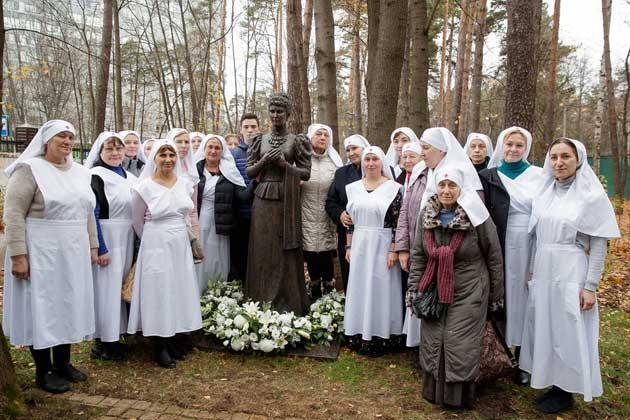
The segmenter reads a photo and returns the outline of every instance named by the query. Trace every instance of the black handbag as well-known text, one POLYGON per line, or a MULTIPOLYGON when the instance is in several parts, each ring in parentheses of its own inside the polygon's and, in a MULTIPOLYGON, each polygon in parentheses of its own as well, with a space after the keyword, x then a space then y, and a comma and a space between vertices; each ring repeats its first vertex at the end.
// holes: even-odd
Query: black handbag
POLYGON ((439 319, 445 311, 447 305, 439 302, 438 289, 434 280, 427 288, 424 292, 419 292, 413 300, 412 303, 412 311, 417 318, 430 321, 439 319))

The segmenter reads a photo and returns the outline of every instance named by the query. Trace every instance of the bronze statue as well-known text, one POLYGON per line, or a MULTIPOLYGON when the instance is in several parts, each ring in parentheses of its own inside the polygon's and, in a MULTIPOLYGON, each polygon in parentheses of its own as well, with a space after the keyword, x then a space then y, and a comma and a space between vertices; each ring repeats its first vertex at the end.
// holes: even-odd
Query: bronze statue
POLYGON ((291 311, 299 315, 305 315, 309 308, 309 300, 306 294, 302 248, 300 181, 310 179, 311 161, 311 145, 307 137, 302 134, 294 135, 287 132, 287 121, 291 110, 290 99, 285 93, 279 93, 270 98, 268 108, 272 129, 270 134, 260 134, 254 138, 247 154, 247 176, 258 181, 253 202, 245 295, 256 301, 265 302, 272 302, 273 308, 279 311, 291 311))

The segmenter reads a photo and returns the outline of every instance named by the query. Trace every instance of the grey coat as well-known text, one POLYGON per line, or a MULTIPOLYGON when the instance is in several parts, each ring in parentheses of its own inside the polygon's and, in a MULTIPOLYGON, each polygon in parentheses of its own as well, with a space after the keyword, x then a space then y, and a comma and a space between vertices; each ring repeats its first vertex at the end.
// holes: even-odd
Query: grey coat
POLYGON ((462 208, 458 207, 455 218, 444 228, 440 224, 437 216, 440 207, 435 196, 427 204, 420 215, 416 236, 411 252, 411 264, 409 278, 409 291, 416 291, 428 260, 424 230, 428 228, 434 230, 436 246, 448 245, 455 229, 467 230, 464 240, 454 257, 454 301, 448 307, 445 314, 437 321, 422 321, 420 352, 420 363, 425 372, 431 373, 437 380, 441 354, 445 356, 445 382, 472 382, 478 377, 483 334, 488 306, 499 304, 503 298, 503 265, 501 249, 495 226, 490 218, 477 227, 473 227, 462 208))

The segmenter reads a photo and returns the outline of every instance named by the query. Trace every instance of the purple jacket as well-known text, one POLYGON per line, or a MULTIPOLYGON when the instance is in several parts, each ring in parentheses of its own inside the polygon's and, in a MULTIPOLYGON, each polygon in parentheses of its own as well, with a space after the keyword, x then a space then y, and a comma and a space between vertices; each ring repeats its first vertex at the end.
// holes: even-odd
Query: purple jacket
POLYGON ((416 224, 419 214, 422 197, 426 188, 428 169, 425 169, 405 194, 400 212, 396 231, 395 246, 395 251, 405 251, 409 252, 413 246, 415 240, 416 228, 416 224))

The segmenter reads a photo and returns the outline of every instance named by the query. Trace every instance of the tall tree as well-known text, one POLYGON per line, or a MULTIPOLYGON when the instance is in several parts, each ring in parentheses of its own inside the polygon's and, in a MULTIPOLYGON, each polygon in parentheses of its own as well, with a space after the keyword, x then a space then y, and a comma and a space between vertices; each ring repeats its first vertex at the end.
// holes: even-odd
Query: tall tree
POLYGON ((486 32, 486 0, 479 0, 479 7, 476 20, 475 31, 475 48, 473 70, 471 89, 471 111, 469 123, 470 131, 478 133, 480 124, 481 94, 481 88, 483 80, 483 51, 486 32))
POLYGON ((441 125, 444 125, 446 100, 446 93, 450 86, 446 86, 445 80, 446 58, 447 34, 449 23, 449 0, 445 0, 442 25, 442 37, 440 53, 440 78, 438 104, 439 102, 439 120, 441 125))
POLYGON ((549 93, 549 97, 544 132, 544 140, 549 144, 553 141, 556 125, 556 92, 557 88, 556 84, 557 76, 558 48, 558 43, 560 16, 560 0, 555 0, 554 5, 554 11, 550 49, 549 74, 549 83, 548 87, 549 93))
POLYGON ((301 0, 287 0, 286 7, 287 43, 287 52, 288 92, 293 104, 293 111, 289 123, 291 130, 299 133, 304 132, 311 119, 310 98, 308 86, 308 75, 304 57, 303 32, 301 0))
POLYGON ((93 130, 94 136, 103 131, 104 129, 107 107, 107 103, 109 75, 111 60, 113 8, 112 0, 103 0, 103 11, 101 49, 100 59, 98 65, 99 70, 98 72, 97 87, 95 103, 95 116, 93 130))
POLYGON ((273 90, 276 92, 282 90, 282 82, 283 44, 283 23, 282 25, 283 17, 283 0, 279 0, 278 2, 275 20, 276 29, 275 32, 275 40, 276 38, 274 61, 274 75, 273 90))
POLYGON ((405 31, 400 31, 407 25, 407 1, 368 0, 368 62, 367 77, 368 119, 368 134, 370 143, 384 147, 388 145, 390 133, 395 129, 396 115, 395 111, 397 106, 401 71, 403 60, 405 31))
POLYGON ((604 41, 604 60, 606 76, 606 88, 608 104, 608 111, 609 139, 611 147, 614 184, 614 192, 617 197, 623 198, 624 194, 620 161, 622 159, 627 159, 625 150, 620 154, 617 129, 617 119, 611 61, 610 56, 610 44, 609 40, 610 28, 610 23, 607 18, 609 3, 612 7, 612 0, 602 0, 603 33, 604 41))
POLYGON ((352 132, 361 134, 363 130, 363 117, 361 104, 362 100, 361 53, 361 10, 362 2, 359 0, 353 0, 352 5, 352 30, 351 53, 350 75, 349 88, 349 101, 351 105, 352 121, 352 132))
POLYGON ((116 131, 121 131, 124 127, 122 96, 122 63, 121 50, 120 27, 120 20, 119 18, 121 7, 118 0, 112 0, 113 16, 114 55, 114 94, 115 92, 114 100, 116 131))
POLYGON ((469 24, 471 11, 473 10, 472 3, 474 6, 474 0, 462 0, 461 5, 457 53, 455 79, 455 85, 453 91, 453 98, 450 116, 450 128, 456 138, 458 136, 462 105, 462 91, 464 82, 467 40, 469 35, 469 24))
MULTIPOLYGON (((411 69, 409 61, 411 45, 411 30, 410 25, 407 25, 406 30, 405 42, 400 82, 397 111, 397 118, 396 125, 397 127, 409 125, 410 85, 410 71, 411 69)), ((410 3, 408 11, 411 12, 411 5, 410 3)))
POLYGON ((536 90, 538 71, 538 44, 540 33, 540 21, 542 6, 541 0, 512 0, 507 3, 507 11, 508 19, 506 48, 507 52, 506 70, 504 126, 520 126, 534 133, 535 117, 536 90))
POLYGON ((220 128, 221 112, 221 107, 223 103, 224 78, 225 68, 225 31, 227 12, 227 0, 223 0, 221 5, 220 22, 220 34, 221 38, 218 42, 218 63, 216 73, 216 86, 214 92, 213 91, 214 101, 213 119, 212 128, 213 132, 218 132, 220 128))
POLYGON ((429 57, 428 46, 429 42, 428 35, 430 23, 427 13, 427 0, 412 0, 409 13, 410 23, 408 26, 411 30, 411 37, 412 47, 410 55, 410 64, 411 72, 410 93, 409 116, 410 126, 419 136, 429 125, 428 87, 429 73, 429 57))
POLYGON ((330 126, 332 130, 334 140, 339 141, 338 127, 337 80, 335 53, 334 30, 334 18, 331 0, 317 0, 314 5, 315 27, 316 41, 315 48, 315 60, 317 68, 317 72, 318 96, 317 95, 319 121, 330 126))

